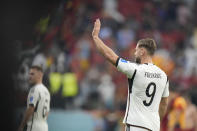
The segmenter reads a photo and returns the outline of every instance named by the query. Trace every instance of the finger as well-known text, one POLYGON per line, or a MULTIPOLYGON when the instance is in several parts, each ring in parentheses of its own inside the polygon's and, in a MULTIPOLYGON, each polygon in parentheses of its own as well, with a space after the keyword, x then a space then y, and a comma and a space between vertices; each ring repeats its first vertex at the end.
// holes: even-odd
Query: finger
POLYGON ((97 19, 97 23, 100 24, 100 19, 97 19))
POLYGON ((98 19, 97 17, 96 21, 100 21, 99 17, 98 19))
POLYGON ((100 21, 101 20, 97 19, 96 20, 94 23, 94 27, 92 32, 92 36, 97 36, 100 30, 100 21))
POLYGON ((96 20, 94 24, 94 28, 98 25, 98 21, 96 20))
POLYGON ((96 21, 95 26, 96 29, 99 29, 100 27, 100 22, 98 21, 96 21))
POLYGON ((96 19, 95 23, 99 23, 101 21, 98 19, 96 19))

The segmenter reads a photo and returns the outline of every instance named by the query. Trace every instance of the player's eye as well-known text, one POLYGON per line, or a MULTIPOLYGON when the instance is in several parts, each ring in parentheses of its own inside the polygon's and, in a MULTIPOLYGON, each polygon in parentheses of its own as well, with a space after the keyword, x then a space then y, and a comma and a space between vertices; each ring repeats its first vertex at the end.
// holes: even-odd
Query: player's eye
POLYGON ((30 75, 34 75, 34 73, 30 73, 30 75))

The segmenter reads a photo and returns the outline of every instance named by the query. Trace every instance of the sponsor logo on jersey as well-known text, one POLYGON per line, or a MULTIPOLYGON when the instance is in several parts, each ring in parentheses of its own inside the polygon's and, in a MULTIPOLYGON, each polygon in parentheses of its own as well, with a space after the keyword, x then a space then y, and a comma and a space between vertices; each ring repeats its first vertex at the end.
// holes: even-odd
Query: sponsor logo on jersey
POLYGON ((30 97, 30 102, 33 102, 33 96, 30 97))
POLYGON ((121 59, 121 62, 126 63, 127 63, 127 61, 123 59, 121 59))

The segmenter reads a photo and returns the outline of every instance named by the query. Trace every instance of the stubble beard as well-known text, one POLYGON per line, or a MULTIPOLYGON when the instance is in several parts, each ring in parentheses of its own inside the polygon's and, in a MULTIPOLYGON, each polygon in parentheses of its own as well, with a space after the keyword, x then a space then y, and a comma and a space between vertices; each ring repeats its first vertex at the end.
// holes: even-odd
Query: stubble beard
POLYGON ((31 87, 35 85, 36 83, 34 81, 30 81, 29 79, 29 86, 31 86, 31 87))
POLYGON ((135 61, 137 64, 141 64, 141 58, 137 57, 136 56, 135 61))

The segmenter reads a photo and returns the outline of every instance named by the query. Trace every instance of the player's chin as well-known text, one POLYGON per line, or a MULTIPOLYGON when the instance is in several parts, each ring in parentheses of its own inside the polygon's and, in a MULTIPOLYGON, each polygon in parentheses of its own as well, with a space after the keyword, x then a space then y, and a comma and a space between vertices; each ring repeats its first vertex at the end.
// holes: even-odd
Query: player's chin
POLYGON ((29 80, 29 84, 32 85, 35 83, 31 80, 29 80))

